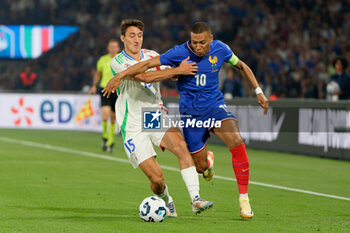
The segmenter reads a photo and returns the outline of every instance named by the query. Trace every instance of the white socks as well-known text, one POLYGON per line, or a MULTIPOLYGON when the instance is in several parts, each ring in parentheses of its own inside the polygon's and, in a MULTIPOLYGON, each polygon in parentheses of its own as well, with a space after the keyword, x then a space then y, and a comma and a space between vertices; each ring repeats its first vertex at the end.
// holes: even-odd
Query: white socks
POLYGON ((248 193, 244 194, 240 194, 240 197, 238 198, 248 198, 248 193))
POLYGON ((165 188, 163 193, 158 195, 159 194, 155 194, 156 196, 164 200, 167 205, 168 203, 170 198, 168 190, 167 185, 165 185, 165 188))
POLYGON ((183 179, 185 183, 192 201, 196 196, 199 196, 199 181, 198 174, 194 165, 185 169, 181 170, 181 174, 183 179))
MULTIPOLYGON (((192 201, 197 195, 199 198, 199 181, 198 174, 194 165, 185 169, 181 170, 181 174, 184 181, 188 190, 191 200, 192 201)), ((163 193, 158 195, 157 194, 155 195, 162 199, 168 204, 171 198, 168 191, 167 185, 165 185, 165 188, 163 193)))

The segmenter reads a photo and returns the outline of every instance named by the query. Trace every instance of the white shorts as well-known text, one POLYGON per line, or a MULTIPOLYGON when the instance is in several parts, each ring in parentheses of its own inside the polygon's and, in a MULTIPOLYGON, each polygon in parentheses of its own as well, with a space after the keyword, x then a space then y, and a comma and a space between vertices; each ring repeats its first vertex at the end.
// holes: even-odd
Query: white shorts
POLYGON ((134 168, 137 168, 142 162, 151 157, 156 156, 156 153, 154 149, 153 144, 156 146, 160 146, 162 140, 166 132, 161 131, 153 132, 138 131, 134 132, 127 131, 126 136, 124 140, 124 148, 129 159, 129 160, 134 168))

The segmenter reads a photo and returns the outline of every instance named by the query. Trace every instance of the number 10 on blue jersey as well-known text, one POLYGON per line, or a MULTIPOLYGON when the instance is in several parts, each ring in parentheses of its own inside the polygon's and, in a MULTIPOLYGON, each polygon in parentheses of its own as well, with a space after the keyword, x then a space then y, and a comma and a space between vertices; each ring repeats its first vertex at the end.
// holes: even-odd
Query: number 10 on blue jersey
POLYGON ((204 74, 200 74, 202 75, 197 74, 196 76, 195 74, 196 81, 196 85, 199 86, 199 85, 201 86, 205 86, 206 84, 206 75, 204 74))

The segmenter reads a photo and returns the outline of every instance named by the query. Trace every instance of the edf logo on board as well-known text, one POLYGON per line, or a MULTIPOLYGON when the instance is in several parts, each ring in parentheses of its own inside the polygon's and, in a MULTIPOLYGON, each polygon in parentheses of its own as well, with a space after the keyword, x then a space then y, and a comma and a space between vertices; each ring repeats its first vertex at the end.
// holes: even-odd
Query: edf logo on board
POLYGON ((55 104, 53 102, 49 100, 44 100, 40 107, 40 116, 43 121, 47 123, 55 122, 54 121, 56 116, 59 123, 66 123, 72 120, 73 113, 73 109, 71 105, 68 101, 58 101, 57 105, 53 105, 55 104))

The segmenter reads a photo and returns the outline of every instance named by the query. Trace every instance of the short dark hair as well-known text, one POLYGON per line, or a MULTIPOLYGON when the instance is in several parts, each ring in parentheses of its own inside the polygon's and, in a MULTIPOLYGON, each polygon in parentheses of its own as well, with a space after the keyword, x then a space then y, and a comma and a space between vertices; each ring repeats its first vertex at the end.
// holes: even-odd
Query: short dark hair
POLYGON ((144 31, 144 24, 141 20, 135 19, 125 19, 123 20, 122 20, 121 24, 120 28, 121 26, 121 35, 125 36, 125 34, 127 30, 127 28, 132 27, 130 26, 134 26, 138 28, 142 31, 144 31))
POLYGON ((209 24, 205 22, 196 22, 191 28, 191 32, 196 33, 194 34, 198 34, 207 31, 205 32, 212 33, 211 28, 209 24))
POLYGON ((343 70, 347 70, 346 69, 348 65, 347 59, 342 56, 340 56, 336 57, 333 61, 333 64, 332 62, 333 67, 335 67, 335 63, 336 64, 338 60, 340 60, 342 64, 343 70))
POLYGON ((108 44, 113 43, 111 42, 115 42, 119 44, 120 44, 118 40, 114 38, 110 38, 112 39, 109 39, 108 44))

